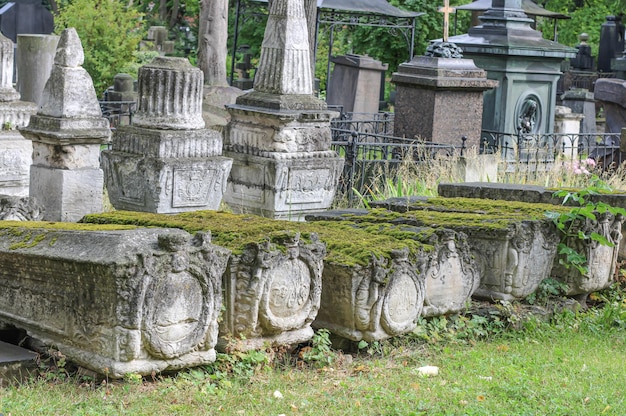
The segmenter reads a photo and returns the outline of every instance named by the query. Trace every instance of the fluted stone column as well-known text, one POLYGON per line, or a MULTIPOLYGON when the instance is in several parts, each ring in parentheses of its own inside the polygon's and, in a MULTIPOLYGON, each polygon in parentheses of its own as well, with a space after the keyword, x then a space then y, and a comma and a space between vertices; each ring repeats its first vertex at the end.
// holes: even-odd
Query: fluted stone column
POLYGON ((69 28, 62 32, 50 77, 45 86, 37 114, 31 117, 28 126, 20 130, 23 136, 33 141, 33 161, 30 171, 30 183, 29 196, 37 199, 45 209, 44 219, 48 221, 79 221, 85 214, 102 212, 103 206, 103 173, 99 166, 100 148, 101 144, 108 142, 111 134, 108 120, 103 118, 91 77, 82 66, 84 59, 83 48, 75 29, 69 28))
POLYGON ((332 204, 343 162, 331 148, 330 120, 336 113, 328 111, 325 103, 312 95, 312 79, 306 15, 302 0, 273 0, 271 5, 253 91, 237 98, 236 104, 230 107, 231 120, 225 131, 225 154, 234 159, 234 165, 224 199, 234 211, 249 212, 274 218, 302 220, 306 213, 326 209, 332 204))
POLYGON ((32 144, 17 132, 17 128, 27 125, 31 115, 36 112, 36 104, 20 101, 20 95, 12 85, 13 73, 14 51, 12 41, 0 33, 0 195, 7 195, 23 197, 28 196, 29 171, 31 162, 32 144))
POLYGON ((102 161, 109 198, 116 209, 161 213, 172 213, 219 208, 233 161, 222 156, 222 137, 218 132, 206 129, 202 116, 203 72, 192 66, 186 58, 158 57, 140 69, 138 84, 138 108, 131 126, 122 126, 115 131, 111 150, 102 152, 102 161))

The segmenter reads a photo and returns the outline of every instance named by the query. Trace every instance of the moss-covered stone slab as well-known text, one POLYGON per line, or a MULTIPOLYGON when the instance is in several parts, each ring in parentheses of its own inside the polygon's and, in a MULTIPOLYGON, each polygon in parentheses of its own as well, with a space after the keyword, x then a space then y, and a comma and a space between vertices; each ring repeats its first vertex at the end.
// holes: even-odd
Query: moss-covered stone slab
MULTIPOLYGON (((340 221, 357 229, 367 232, 371 235, 387 235, 401 241, 414 241, 425 245, 421 257, 412 266, 415 272, 425 280, 424 295, 424 305, 421 315, 428 317, 460 312, 466 305, 472 294, 477 288, 480 281, 474 260, 471 255, 465 234, 456 232, 450 229, 441 228, 437 229, 392 223, 398 216, 389 212, 381 211, 378 219, 371 217, 377 217, 380 213, 366 210, 338 210, 307 216, 307 221, 340 221), (384 223, 383 217, 389 218, 389 223, 384 223)), ((323 294, 327 291, 333 292, 324 285, 323 294)))
POLYGON ((0 321, 25 330, 33 337, 56 347, 74 362, 110 377, 119 378, 128 373, 150 374, 156 372, 205 364, 214 360, 218 331, 218 317, 222 302, 221 277, 225 270, 229 251, 211 244, 210 233, 191 234, 177 229, 140 229, 130 226, 75 224, 4 222, 0 224, 0 321))
POLYGON ((524 203, 508 201, 492 201, 464 198, 397 198, 392 200, 382 201, 376 205, 387 207, 394 212, 378 210, 373 211, 380 218, 388 217, 393 223, 419 226, 451 228, 467 235, 472 254, 477 262, 481 283, 473 296, 482 299, 493 299, 510 300, 523 298, 534 292, 542 280, 549 277, 559 240, 559 236, 553 223, 546 218, 545 213, 549 210, 559 209, 553 205, 524 203))
MULTIPOLYGON (((112 213, 86 216, 85 222, 181 228, 190 232, 211 230, 214 243, 224 246, 233 252, 224 280, 225 294, 225 312, 220 327, 224 349, 244 349, 261 347, 266 343, 292 343, 305 341, 311 337, 310 321, 317 316, 326 283, 317 281, 318 276, 334 276, 333 272, 351 275, 370 268, 373 259, 386 270, 384 286, 390 282, 392 271, 400 272, 400 261, 396 253, 405 253, 406 262, 414 264, 432 250, 432 246, 412 238, 403 238, 384 232, 373 233, 339 221, 320 221, 313 223, 278 221, 252 215, 241 215, 219 212, 201 211, 170 216, 119 211, 112 213)), ((423 289, 416 292, 414 309, 411 316, 403 321, 404 328, 413 326, 422 309, 423 289)), ((392 280, 407 279, 418 282, 413 285, 423 286, 423 277, 416 278, 414 271, 409 271, 392 280)), ((381 319, 375 318, 377 327, 368 331, 382 339, 383 330, 378 329, 381 319)), ((330 301, 328 315, 338 314, 341 306, 330 301)), ((350 339, 365 339, 360 335, 351 335, 350 339)), ((393 295, 402 295, 401 291, 394 290, 393 295)), ((422 270, 416 265, 410 270, 422 270)))

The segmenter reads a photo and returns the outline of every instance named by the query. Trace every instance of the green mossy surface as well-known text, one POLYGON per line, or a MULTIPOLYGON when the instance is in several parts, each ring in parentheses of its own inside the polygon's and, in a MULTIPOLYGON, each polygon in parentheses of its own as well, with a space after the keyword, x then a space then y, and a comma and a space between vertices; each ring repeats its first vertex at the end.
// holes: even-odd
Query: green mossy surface
POLYGON ((110 213, 88 215, 82 221, 100 224, 126 224, 138 226, 176 228, 182 229, 192 234, 199 231, 210 231, 213 243, 228 248, 235 254, 241 254, 244 248, 250 244, 259 244, 268 240, 279 245, 287 237, 299 232, 304 241, 310 241, 311 234, 316 233, 327 248, 326 261, 350 266, 358 264, 365 266, 370 262, 372 256, 390 258, 393 250, 408 249, 411 256, 417 256, 421 253, 432 250, 431 246, 407 237, 401 238, 398 232, 388 233, 383 229, 374 232, 358 228, 351 222, 323 221, 309 223, 274 220, 252 215, 242 215, 211 211, 200 211, 170 215, 119 211, 110 213))
POLYGON ((12 221, 0 221, 0 238, 9 238, 12 242, 9 246, 9 250, 26 249, 35 247, 49 236, 52 236, 47 245, 53 246, 57 239, 54 235, 54 231, 63 231, 67 230, 74 231, 107 231, 131 229, 136 229, 136 226, 112 224, 101 225, 93 224, 86 224, 63 222, 34 222, 12 221))

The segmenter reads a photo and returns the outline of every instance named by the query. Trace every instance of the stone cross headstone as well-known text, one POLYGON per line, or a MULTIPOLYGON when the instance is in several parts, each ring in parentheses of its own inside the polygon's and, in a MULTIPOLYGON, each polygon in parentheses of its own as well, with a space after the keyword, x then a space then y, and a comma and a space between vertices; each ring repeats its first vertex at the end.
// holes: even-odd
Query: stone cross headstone
POLYGON ((45 209, 44 219, 48 221, 79 221, 85 214, 102 212, 103 206, 103 173, 99 165, 101 144, 108 142, 111 134, 108 120, 103 118, 91 77, 83 67, 84 54, 81 42, 74 28, 68 28, 62 32, 55 57, 52 71, 44 89, 38 113, 31 117, 28 126, 20 130, 23 136, 33 141, 33 161, 30 172, 30 186, 29 195, 37 199, 45 209))
POLYGON ((439 7, 439 12, 443 13, 444 14, 443 37, 443 42, 448 42, 449 32, 449 16, 450 14, 455 12, 456 8, 450 7, 449 2, 449 0, 444 0, 444 7, 440 8, 439 7))
POLYGON ((192 66, 186 58, 157 57, 151 63, 140 68, 138 84, 138 107, 131 126, 122 126, 115 130, 111 150, 102 152, 102 165, 105 172, 106 185, 111 203, 117 209, 158 213, 174 213, 219 208, 231 167, 232 160, 222 157, 222 138, 220 133, 206 129, 202 114, 203 72, 192 66))
POLYGON ((27 125, 32 114, 35 114, 37 108, 34 103, 20 101, 20 95, 14 88, 12 83, 14 62, 14 55, 13 42, 0 33, 0 195, 9 195, 23 197, 28 195, 29 178, 32 150, 32 144, 18 133, 17 129, 27 125))

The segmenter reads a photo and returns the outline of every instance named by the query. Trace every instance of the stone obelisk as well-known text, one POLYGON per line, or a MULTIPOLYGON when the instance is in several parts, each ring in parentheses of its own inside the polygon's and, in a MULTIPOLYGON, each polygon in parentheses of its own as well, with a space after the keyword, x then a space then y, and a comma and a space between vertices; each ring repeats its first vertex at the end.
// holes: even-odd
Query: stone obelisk
POLYGON ((224 200, 235 211, 253 213, 273 218, 302 220, 306 213, 328 208, 333 200, 343 162, 330 147, 331 137, 330 120, 336 113, 328 111, 325 103, 313 96, 310 54, 306 16, 303 0, 273 0, 262 45, 260 63, 256 73, 253 91, 238 97, 235 105, 228 107, 232 118, 225 132, 225 154, 234 159, 233 167, 224 200))
POLYGON ((79 221, 85 214, 102 212, 103 206, 103 174, 99 162, 101 145, 109 141, 111 133, 108 120, 103 118, 91 77, 82 66, 84 59, 83 47, 75 29, 70 28, 63 31, 60 38, 51 73, 42 93, 41 102, 37 114, 31 117, 28 126, 19 131, 27 138, 32 140, 33 148, 29 195, 37 200, 45 209, 44 220, 55 221, 79 221))

